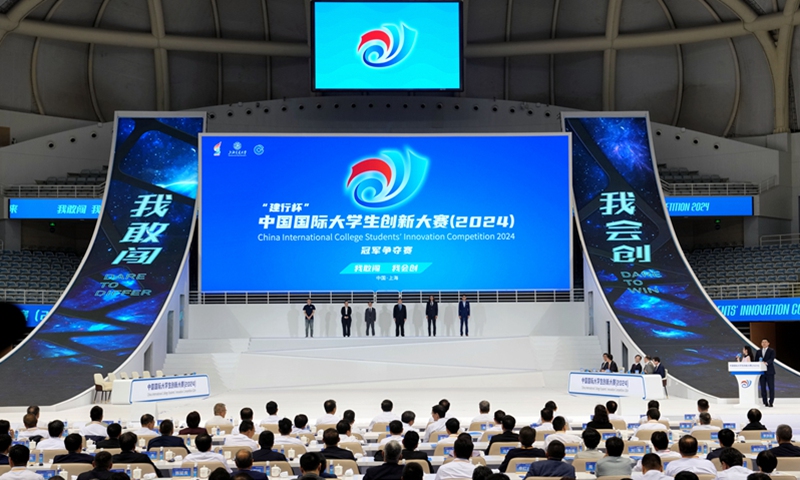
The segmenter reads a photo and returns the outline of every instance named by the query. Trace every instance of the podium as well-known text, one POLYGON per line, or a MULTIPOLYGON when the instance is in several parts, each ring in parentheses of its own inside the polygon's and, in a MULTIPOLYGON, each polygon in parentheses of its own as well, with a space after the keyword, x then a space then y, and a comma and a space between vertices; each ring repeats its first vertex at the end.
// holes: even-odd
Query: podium
POLYGON ((763 373, 767 370, 766 364, 759 362, 728 362, 728 368, 729 372, 736 377, 739 395, 739 404, 745 406, 755 406, 759 404, 758 393, 759 395, 759 379, 763 373))

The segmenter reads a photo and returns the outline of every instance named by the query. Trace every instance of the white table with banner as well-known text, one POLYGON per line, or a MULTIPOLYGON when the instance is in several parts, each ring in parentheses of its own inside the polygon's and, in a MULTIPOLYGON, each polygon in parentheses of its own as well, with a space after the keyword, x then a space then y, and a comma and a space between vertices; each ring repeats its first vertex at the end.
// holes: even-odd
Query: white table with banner
POLYGON ((126 404, 206 397, 210 395, 210 387, 208 375, 187 375, 181 376, 117 380, 113 382, 110 404, 126 404))
POLYGON ((583 372, 575 371, 569 373, 568 392, 573 395, 582 395, 624 398, 624 397, 639 398, 645 400, 666 398, 661 375, 649 375, 614 373, 598 372, 583 372))

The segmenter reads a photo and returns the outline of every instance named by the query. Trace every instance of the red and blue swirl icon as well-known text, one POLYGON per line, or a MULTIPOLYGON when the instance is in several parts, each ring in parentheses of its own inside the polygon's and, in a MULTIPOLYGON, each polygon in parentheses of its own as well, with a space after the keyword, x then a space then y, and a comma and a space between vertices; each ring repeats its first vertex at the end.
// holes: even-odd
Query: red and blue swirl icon
POLYGON ((352 165, 351 170, 346 182, 346 191, 352 191, 353 198, 357 205, 370 209, 383 209, 401 205, 413 197, 420 189, 426 177, 429 163, 427 159, 406 148, 405 152, 394 150, 383 150, 377 156, 363 159, 352 165))
POLYGON ((741 387, 744 388, 748 388, 752 385, 752 381, 750 380, 742 380, 740 383, 741 387))
POLYGON ((417 32, 401 22, 399 27, 393 24, 385 24, 379 29, 371 30, 362 34, 357 50, 361 55, 363 62, 370 67, 379 68, 390 67, 403 61, 412 51, 416 40, 417 32))

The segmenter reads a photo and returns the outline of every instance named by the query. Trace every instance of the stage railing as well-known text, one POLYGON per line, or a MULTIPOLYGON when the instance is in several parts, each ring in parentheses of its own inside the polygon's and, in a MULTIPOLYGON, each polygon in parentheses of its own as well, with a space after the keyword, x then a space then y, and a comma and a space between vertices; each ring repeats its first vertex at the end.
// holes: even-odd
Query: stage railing
POLYGON ((796 233, 791 233, 789 234, 763 235, 760 238, 760 246, 780 246, 796 244, 800 243, 800 234, 796 233))
POLYGON ((0 289, 0 301, 9 302, 19 304, 54 304, 63 292, 63 290, 40 290, 20 289, 9 288, 5 289, 0 289))
POLYGON ((4 197, 47 198, 102 198, 105 190, 105 183, 98 185, 23 185, 3 186, 2 189, 4 197))
MULTIPOLYGON (((212 293, 192 291, 189 298, 191 304, 303 304, 310 297, 314 303, 327 304, 337 304, 346 301, 353 303, 364 303, 371 301, 384 304, 395 303, 401 292, 393 291, 367 292, 216 292, 212 293)), ((466 294, 471 302, 498 303, 529 303, 584 302, 584 289, 566 290, 518 291, 470 291, 422 292, 402 292, 403 303, 425 303, 432 294, 439 303, 458 303, 462 294, 466 294)))
POLYGON ((747 284, 712 286, 704 286, 706 291, 712 299, 738 299, 761 298, 777 298, 800 297, 800 283, 760 283, 758 284, 747 284))
POLYGON ((698 183, 678 183, 661 181, 662 188, 665 195, 670 196, 743 196, 758 195, 777 186, 777 176, 772 176, 758 183, 740 182, 698 183))

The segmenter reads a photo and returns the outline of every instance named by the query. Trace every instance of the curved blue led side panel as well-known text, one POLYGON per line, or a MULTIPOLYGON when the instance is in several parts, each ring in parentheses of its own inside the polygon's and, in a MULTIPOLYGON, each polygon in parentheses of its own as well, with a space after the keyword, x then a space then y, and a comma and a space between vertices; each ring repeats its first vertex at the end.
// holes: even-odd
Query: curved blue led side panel
MULTIPOLYGON (((667 217, 651 148, 648 117, 644 114, 637 116, 611 116, 607 114, 562 113, 564 130, 573 134, 573 195, 583 247, 607 303, 627 334, 641 351, 652 356, 659 356, 671 375, 696 389, 718 397, 738 397, 737 384, 727 371, 727 365, 748 341, 717 310, 695 278, 682 253, 667 217)), ((796 372, 777 365, 776 388, 782 396, 792 397, 800 395, 800 378, 796 372)))
POLYGON ((91 245, 71 284, 47 317, 28 338, 0 363, 0 406, 26 405, 33 401, 42 405, 52 405, 74 397, 92 386, 92 374, 116 371, 140 345, 158 318, 173 288, 187 254, 194 223, 198 181, 198 135, 204 131, 205 113, 175 115, 150 113, 145 116, 117 116, 116 133, 103 206, 91 245))

